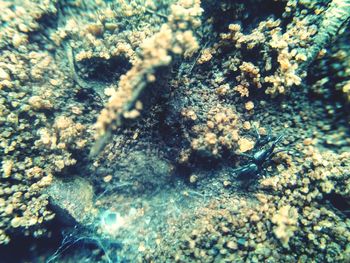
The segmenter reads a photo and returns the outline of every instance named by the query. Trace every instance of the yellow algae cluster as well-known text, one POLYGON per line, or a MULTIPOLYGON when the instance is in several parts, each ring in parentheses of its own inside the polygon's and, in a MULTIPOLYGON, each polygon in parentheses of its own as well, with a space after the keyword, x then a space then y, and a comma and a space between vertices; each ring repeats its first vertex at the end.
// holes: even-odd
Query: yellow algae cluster
POLYGON ((75 60, 79 62, 92 59, 97 59, 108 60, 120 56, 124 57, 134 64, 138 58, 135 51, 146 38, 154 34, 158 28, 150 25, 157 25, 164 22, 164 10, 157 10, 153 1, 142 1, 144 5, 136 1, 127 1, 119 0, 113 6, 103 1, 91 1, 89 8, 99 10, 94 13, 86 13, 83 8, 83 3, 77 1, 68 4, 76 13, 71 14, 66 21, 62 21, 59 28, 55 31, 51 33, 50 37, 54 42, 58 46, 63 44, 65 40, 75 40, 68 43, 73 48, 75 60), (147 19, 147 23, 142 21, 137 25, 132 21, 139 21, 143 19, 147 19), (129 25, 125 28, 126 19, 129 25), (118 32, 118 34, 113 33, 118 32))
POLYGON ((285 205, 287 206, 283 206, 276 211, 276 214, 272 216, 271 222, 275 224, 274 232, 276 236, 284 245, 288 245, 289 239, 293 236, 295 232, 298 228, 298 210, 294 207, 289 206, 291 205, 285 205))
POLYGON ((237 147, 237 143, 239 139, 239 131, 238 116, 233 110, 229 108, 225 108, 218 106, 210 109, 207 115, 207 120, 205 125, 195 125, 191 128, 198 137, 199 138, 194 138, 191 144, 192 149, 198 151, 207 151, 213 155, 218 155, 222 153, 223 148, 230 149, 237 147))
POLYGON ((0 134, 1 169, 0 192, 0 244, 7 244, 10 240, 10 236, 15 230, 28 235, 40 236, 49 234, 44 223, 54 218, 54 213, 47 207, 49 202, 45 190, 51 183, 55 175, 60 172, 66 167, 76 163, 70 150, 82 148, 86 145, 86 128, 76 120, 81 114, 84 107, 68 99, 63 103, 62 98, 75 91, 70 80, 66 78, 67 73, 61 69, 53 54, 48 51, 53 46, 47 43, 47 50, 40 47, 38 42, 28 40, 34 34, 42 30, 41 19, 45 16, 56 12, 55 1, 44 1, 40 3, 25 1, 18 3, 2 1, 0 19, 1 23, 0 44, 1 48, 0 63, 0 121, 1 125, 0 134), (66 118, 64 114, 71 115, 66 118))
POLYGON ((238 24, 230 24, 228 28, 230 32, 221 34, 222 43, 217 44, 219 47, 229 45, 241 51, 236 53, 234 57, 229 58, 225 63, 226 68, 238 73, 237 80, 240 84, 233 88, 243 96, 249 96, 249 90, 256 88, 261 88, 265 83, 266 88, 265 92, 274 96, 285 93, 293 86, 299 86, 301 83, 301 78, 298 71, 299 64, 306 61, 306 56, 301 53, 298 48, 307 46, 316 32, 315 28, 302 21, 295 21, 289 25, 283 34, 280 25, 281 21, 269 19, 262 22, 248 34, 242 33, 242 27, 238 24), (262 60, 258 62, 264 61, 260 71, 259 66, 255 65, 251 62, 245 61, 243 50, 253 50, 257 49, 262 60), (277 57, 278 67, 272 66, 275 62, 269 54, 277 52, 277 57), (271 70, 275 73, 269 74, 271 70))
POLYGON ((210 155, 218 157, 224 152, 224 150, 245 152, 254 148, 254 141, 250 138, 246 138, 240 135, 242 127, 246 127, 250 126, 249 122, 242 124, 238 114, 234 109, 218 105, 209 110, 206 115, 206 121, 202 124, 196 124, 196 118, 192 116, 196 116, 193 110, 183 111, 182 115, 193 124, 191 130, 193 134, 191 144, 191 149, 197 152, 201 152, 205 155, 210 155))

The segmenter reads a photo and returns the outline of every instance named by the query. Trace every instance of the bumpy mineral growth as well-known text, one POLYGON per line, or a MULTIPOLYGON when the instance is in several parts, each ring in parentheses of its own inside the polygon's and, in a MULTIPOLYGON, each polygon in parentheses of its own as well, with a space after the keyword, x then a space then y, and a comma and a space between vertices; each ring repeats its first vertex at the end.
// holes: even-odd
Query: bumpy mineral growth
POLYGON ((345 262, 350 259, 350 121, 349 117, 350 87, 349 0, 234 0, 211 1, 207 0, 53 0, 0 0, 0 254, 5 260, 38 261, 42 258, 59 261, 202 262, 345 262), (283 135, 274 152, 260 163, 248 156, 268 147, 277 137, 283 135), (69 245, 87 241, 92 250, 69 245), (53 247, 43 241, 50 237, 58 241, 53 247), (242 179, 242 168, 252 167, 242 179), (22 253, 12 253, 12 247, 20 247, 22 253), (21 245, 25 240, 30 246, 21 245))
MULTIPOLYGON (((156 81, 155 70, 163 66, 168 66, 171 62, 172 58, 171 54, 178 55, 183 55, 186 57, 190 57, 197 51, 199 47, 192 30, 194 30, 200 26, 200 20, 197 18, 201 15, 200 0, 196 1, 182 1, 170 6, 171 12, 167 18, 168 22, 162 25, 160 30, 141 44, 141 51, 140 58, 127 73, 121 76, 118 86, 115 90, 109 90, 110 99, 105 109, 102 110, 98 118, 96 125, 98 136, 105 136, 110 137, 109 133, 122 123, 122 118, 131 119, 138 117, 143 107, 139 97, 148 84, 156 81)), ((97 143, 93 150, 93 154, 99 151, 102 146, 102 141, 97 143)))

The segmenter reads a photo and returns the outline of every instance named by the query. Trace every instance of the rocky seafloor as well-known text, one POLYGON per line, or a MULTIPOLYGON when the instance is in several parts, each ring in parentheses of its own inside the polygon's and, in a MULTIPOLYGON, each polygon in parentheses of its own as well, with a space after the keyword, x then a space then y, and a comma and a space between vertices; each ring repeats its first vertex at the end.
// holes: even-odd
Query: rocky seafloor
POLYGON ((350 262, 350 35, 350 0, 217 0, 0 0, 0 262, 350 262))

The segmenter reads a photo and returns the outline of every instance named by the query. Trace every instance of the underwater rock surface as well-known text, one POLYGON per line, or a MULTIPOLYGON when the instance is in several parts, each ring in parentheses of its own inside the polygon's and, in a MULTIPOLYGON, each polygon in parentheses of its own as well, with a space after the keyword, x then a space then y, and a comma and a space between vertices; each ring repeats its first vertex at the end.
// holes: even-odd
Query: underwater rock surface
POLYGON ((350 0, 247 0, 129 0, 0 0, 0 262, 350 262, 350 44, 349 40, 350 0))
POLYGON ((92 187, 87 181, 77 178, 72 179, 74 180, 64 181, 59 179, 55 179, 49 186, 46 191, 49 196, 49 200, 53 210, 60 221, 68 225, 81 225, 86 227, 94 223, 93 191, 92 187))

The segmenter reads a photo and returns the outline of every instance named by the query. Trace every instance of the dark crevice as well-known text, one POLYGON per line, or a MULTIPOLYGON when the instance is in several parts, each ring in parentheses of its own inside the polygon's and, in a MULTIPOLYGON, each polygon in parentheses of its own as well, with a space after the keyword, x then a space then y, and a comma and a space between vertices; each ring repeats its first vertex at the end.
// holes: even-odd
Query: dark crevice
POLYGON ((117 56, 119 57, 114 57, 107 60, 100 58, 93 58, 84 60, 76 64, 77 68, 77 72, 81 78, 87 81, 97 81, 107 83, 112 83, 118 81, 121 75, 125 74, 131 67, 131 64, 127 58, 122 56, 117 56))
MULTIPOLYGON (((40 26, 37 30, 28 34, 29 42, 30 43, 34 43, 38 45, 42 50, 46 50, 46 49, 53 52, 55 51, 53 47, 55 46, 50 38, 50 31, 52 30, 56 30, 58 26, 59 20, 58 12, 50 12, 52 13, 48 13, 42 14, 44 15, 37 19, 37 21, 40 26)), ((59 6, 56 2, 56 8, 59 6)))
POLYGON ((286 2, 266 1, 255 1, 251 0, 247 1, 241 0, 236 0, 234 1, 220 1, 218 5, 218 1, 203 1, 202 7, 204 8, 205 12, 205 17, 215 17, 216 20, 214 25, 215 31, 220 32, 228 31, 227 30, 228 25, 232 23, 233 20, 239 21, 243 28, 245 30, 249 31, 255 27, 259 22, 264 20, 268 17, 272 16, 276 18, 281 18, 285 8, 286 2), (250 9, 246 9, 247 6, 250 9))
POLYGON ((333 192, 333 193, 326 195, 324 199, 329 202, 332 206, 338 210, 348 218, 350 218, 350 200, 344 197, 339 194, 333 192))

